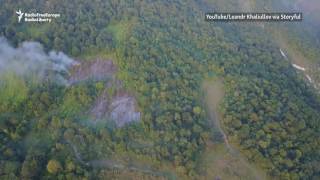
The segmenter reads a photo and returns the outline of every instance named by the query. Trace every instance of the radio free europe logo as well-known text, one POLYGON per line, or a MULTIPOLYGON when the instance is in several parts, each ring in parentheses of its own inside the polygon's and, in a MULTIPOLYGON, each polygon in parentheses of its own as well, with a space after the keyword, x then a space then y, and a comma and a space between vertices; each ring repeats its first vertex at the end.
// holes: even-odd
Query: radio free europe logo
POLYGON ((47 22, 51 23, 53 19, 55 19, 60 17, 62 16, 58 13, 38 13, 40 12, 33 13, 29 13, 23 12, 19 9, 16 13, 18 16, 18 22, 38 22, 42 23, 47 22))

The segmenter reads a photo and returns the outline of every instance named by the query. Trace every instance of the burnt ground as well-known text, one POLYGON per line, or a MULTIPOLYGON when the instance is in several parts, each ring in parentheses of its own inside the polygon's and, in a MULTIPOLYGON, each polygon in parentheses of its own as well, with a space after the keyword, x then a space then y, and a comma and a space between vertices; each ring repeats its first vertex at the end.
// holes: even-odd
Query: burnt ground
POLYGON ((122 127, 129 123, 141 120, 140 119, 140 112, 137 111, 137 105, 135 97, 123 88, 121 80, 116 79, 115 74, 117 72, 117 68, 113 61, 111 60, 96 59, 88 62, 84 62, 78 65, 73 67, 71 71, 71 75, 69 79, 69 84, 75 84, 86 81, 102 81, 106 82, 103 92, 97 97, 91 108, 88 112, 89 116, 92 120, 95 123, 99 121, 106 121, 110 120, 114 121, 117 127, 122 127))
POLYGON ((72 74, 69 80, 69 84, 74 84, 80 82, 90 80, 98 81, 105 80, 105 79, 113 77, 117 70, 117 67, 113 64, 112 60, 108 60, 98 59, 97 60, 86 62, 81 62, 83 63, 77 65, 72 68, 71 73, 72 74))

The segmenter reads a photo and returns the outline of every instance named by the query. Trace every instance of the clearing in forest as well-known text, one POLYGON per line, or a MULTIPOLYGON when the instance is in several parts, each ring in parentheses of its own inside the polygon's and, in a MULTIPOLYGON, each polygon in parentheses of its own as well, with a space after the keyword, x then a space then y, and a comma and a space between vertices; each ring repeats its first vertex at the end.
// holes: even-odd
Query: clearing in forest
POLYGON ((204 101, 206 108, 207 113, 212 123, 213 129, 214 134, 219 134, 221 141, 215 140, 208 142, 205 150, 200 160, 198 165, 199 171, 205 179, 257 179, 261 180, 266 179, 266 175, 251 164, 241 154, 228 140, 227 135, 224 133, 223 128, 220 122, 221 116, 218 109, 224 95, 224 89, 222 80, 216 79, 205 80, 202 86, 204 94, 204 101))

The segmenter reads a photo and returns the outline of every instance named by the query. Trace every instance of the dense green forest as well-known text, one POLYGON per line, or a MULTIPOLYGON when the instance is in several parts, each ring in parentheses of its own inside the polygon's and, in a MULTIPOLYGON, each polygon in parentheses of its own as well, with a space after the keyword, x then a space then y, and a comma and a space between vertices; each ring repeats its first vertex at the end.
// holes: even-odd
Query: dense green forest
POLYGON ((111 123, 94 124, 87 115, 88 110, 105 89, 103 85, 108 79, 93 81, 66 86, 48 80, 32 84, 30 79, 10 73, 0 73, 0 179, 102 179, 111 178, 122 169, 136 172, 137 179, 164 177, 170 179, 177 177, 196 179, 202 176, 196 169, 196 161, 200 156, 207 142, 220 138, 211 133, 207 116, 200 98, 202 80, 215 75, 224 81, 226 94, 220 108, 223 115, 222 122, 231 141, 238 145, 241 150, 250 161, 265 169, 271 179, 316 179, 320 177, 320 131, 320 98, 316 91, 302 79, 288 61, 284 60, 272 38, 255 24, 247 24, 209 23, 204 20, 203 12, 214 10, 214 3, 204 0, 187 2, 180 0, 165 1, 115 0, 106 1, 96 0, 91 1, 79 0, 74 2, 58 0, 11 0, 1 1, 0 14, 0 35, 8 39, 13 46, 17 47, 24 41, 36 41, 42 43, 46 51, 54 50, 61 51, 81 61, 89 61, 97 57, 112 58, 119 69, 116 75, 123 83, 124 88, 132 93, 137 100, 138 107, 142 115, 140 122, 117 128, 111 123), (50 23, 18 23, 14 10, 21 8, 26 11, 61 13, 61 17, 50 23), (116 165, 127 162, 121 158, 126 157, 149 163, 152 167, 142 167, 136 164, 116 165), (173 167, 171 171, 163 170, 162 166, 173 167))

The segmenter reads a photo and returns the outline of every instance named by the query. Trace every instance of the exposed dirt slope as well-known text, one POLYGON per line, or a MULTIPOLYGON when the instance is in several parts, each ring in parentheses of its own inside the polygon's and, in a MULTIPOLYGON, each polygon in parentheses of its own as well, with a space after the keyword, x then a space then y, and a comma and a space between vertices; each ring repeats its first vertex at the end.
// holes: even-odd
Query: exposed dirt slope
POLYGON ((136 121, 140 121, 140 112, 137 111, 137 105, 135 98, 127 91, 123 88, 120 80, 116 79, 115 74, 117 72, 117 68, 113 61, 111 60, 96 59, 91 61, 81 63, 73 68, 70 79, 69 80, 70 84, 80 83, 84 81, 96 81, 103 82, 104 89, 98 97, 89 112, 90 116, 95 123, 102 120, 113 120, 117 127, 122 127, 127 124, 136 121))

